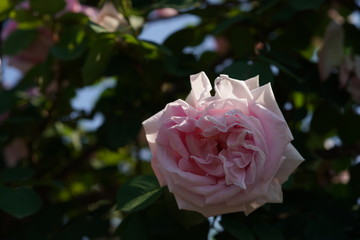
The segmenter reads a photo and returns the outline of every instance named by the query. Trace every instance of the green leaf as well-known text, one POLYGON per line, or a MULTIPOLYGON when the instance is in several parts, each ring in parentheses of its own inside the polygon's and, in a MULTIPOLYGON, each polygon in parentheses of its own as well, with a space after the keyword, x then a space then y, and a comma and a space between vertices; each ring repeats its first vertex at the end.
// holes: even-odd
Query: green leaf
POLYGON ((326 219, 315 219, 317 220, 312 220, 308 221, 304 230, 304 239, 307 240, 343 240, 348 239, 344 230, 340 227, 339 227, 338 223, 332 222, 326 219))
POLYGON ((258 59, 269 64, 272 64, 277 67, 286 74, 291 77, 295 79, 299 82, 302 82, 302 79, 297 76, 288 68, 282 64, 278 61, 274 60, 273 58, 269 58, 264 56, 259 56, 258 59))
POLYGON ((120 9, 119 9, 122 15, 123 14, 125 16, 129 16, 130 11, 131 13, 132 5, 131 0, 117 0, 118 4, 120 7, 120 9))
POLYGON ((36 11, 42 14, 47 14, 52 15, 62 10, 66 5, 66 4, 65 0, 51 0, 51 4, 49 4, 48 0, 30 0, 30 5, 32 10, 36 11))
POLYGON ((71 60, 79 57, 85 50, 87 46, 87 40, 85 31, 82 26, 73 26, 69 27, 65 27, 61 35, 61 39, 60 40, 56 45, 51 48, 51 52, 53 55, 55 57, 62 60, 71 60))
POLYGON ((0 95, 0 114, 6 113, 7 112, 15 105, 17 98, 14 91, 2 91, 0 95))
POLYGON ((119 231, 121 239, 126 240, 148 240, 147 225, 146 219, 143 218, 139 213, 135 213, 135 214, 130 216, 123 221, 119 227, 119 231))
POLYGON ((306 10, 310 9, 315 10, 319 8, 325 0, 294 0, 290 1, 290 3, 293 8, 297 10, 306 10))
POLYGON ((0 186, 0 209, 19 219, 33 214, 39 210, 42 204, 41 200, 37 193, 31 189, 27 188, 9 188, 4 186, 0 186))
POLYGON ((90 47, 90 51, 87 56, 85 62, 84 66, 82 70, 83 77, 86 83, 91 83, 99 78, 102 74, 106 68, 111 58, 114 53, 115 41, 114 36, 109 34, 103 34, 100 38, 96 40, 92 46, 90 47))
POLYGON ((13 6, 11 3, 11 0, 1 0, 0 3, 0 21, 1 21, 6 18, 7 18, 7 16, 10 12, 12 10, 13 6))
POLYGON ((232 51, 234 52, 236 57, 248 59, 250 55, 251 56, 254 55, 254 51, 255 41, 251 33, 249 32, 253 29, 245 28, 240 28, 236 31, 230 31, 229 35, 229 41, 232 47, 232 51))
POLYGON ((196 46, 200 44, 201 44, 204 39, 205 35, 205 33, 196 27, 188 27, 186 28, 178 31, 168 37, 163 44, 174 52, 179 54, 182 53, 182 52, 185 47, 192 46, 196 46))
POLYGON ((39 19, 39 17, 33 15, 31 11, 24 9, 16 9, 10 13, 10 18, 14 20, 17 23, 18 29, 34 29, 36 28, 44 25, 44 22, 39 19))
POLYGON ((256 234, 257 235, 259 239, 274 240, 280 240, 284 239, 280 230, 280 229, 275 226, 269 224, 265 222, 254 221, 252 225, 256 234))
MULTIPOLYGON (((340 120, 338 124, 338 133, 340 137, 345 144, 354 144, 359 141, 360 132, 360 128, 358 127, 354 127, 359 124, 360 120, 360 115, 356 114, 352 109, 348 109, 340 118, 340 120)), ((326 122, 327 122, 331 119, 325 118, 323 119, 327 119, 326 122)), ((333 122, 334 120, 330 121, 333 122)))
POLYGON ((160 187, 155 176, 150 175, 146 176, 139 176, 132 179, 127 182, 118 190, 117 195, 117 200, 118 208, 123 211, 128 212, 134 212, 142 210, 148 207, 154 203, 163 193, 163 188, 160 187))
POLYGON ((263 85, 269 82, 273 82, 273 76, 268 64, 261 62, 252 62, 239 61, 235 62, 231 65, 223 70, 224 73, 229 75, 229 77, 244 80, 259 75, 260 86, 261 85, 263 85))
POLYGON ((34 171, 30 169, 26 168, 23 168, 17 167, 15 168, 7 168, 0 172, 0 181, 5 182, 13 182, 25 180, 29 179, 34 175, 34 171))
POLYGON ((6 55, 15 55, 19 53, 31 45, 37 36, 38 34, 37 30, 33 29, 25 30, 21 29, 17 29, 11 33, 5 41, 4 44, 3 49, 3 53, 6 55))
POLYGON ((340 116, 338 110, 334 107, 328 104, 325 104, 325 103, 320 105, 315 109, 311 123, 311 129, 312 129, 317 133, 322 135, 326 134, 335 128, 337 124, 337 122, 340 116))
POLYGON ((162 7, 160 8, 169 7, 178 9, 187 8, 198 6, 200 5, 200 2, 195 0, 164 0, 160 1, 156 1, 158 2, 152 6, 155 8, 157 8, 162 7))
POLYGON ((240 240, 254 240, 256 239, 253 234, 250 228, 242 222, 236 220, 239 220, 236 218, 232 218, 224 216, 223 216, 220 222, 221 225, 223 226, 225 231, 226 231, 236 238, 240 240))
POLYGON ((176 217, 181 224, 187 229, 188 229, 196 225, 198 225, 208 220, 205 217, 199 213, 191 211, 184 210, 180 210, 179 209, 178 214, 176 214, 176 217))

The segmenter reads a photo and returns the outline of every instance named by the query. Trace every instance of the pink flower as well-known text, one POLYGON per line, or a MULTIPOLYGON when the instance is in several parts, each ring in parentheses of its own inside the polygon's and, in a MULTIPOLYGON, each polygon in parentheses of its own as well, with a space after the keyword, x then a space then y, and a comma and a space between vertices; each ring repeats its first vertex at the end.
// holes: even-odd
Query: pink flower
POLYGON ((108 31, 113 32, 123 28, 125 29, 129 27, 128 24, 123 15, 118 12, 115 7, 113 3, 109 2, 106 2, 93 20, 96 23, 104 28, 108 31))
POLYGON ((156 9, 150 12, 148 16, 148 19, 153 20, 161 19, 164 18, 168 18, 173 17, 178 15, 179 13, 176 9, 167 7, 169 8, 162 8, 156 9))
POLYGON ((328 26, 325 33, 323 45, 318 53, 319 61, 319 66, 318 64, 319 70, 320 78, 323 82, 328 78, 332 70, 340 65, 344 58, 344 31, 341 25, 333 21, 328 26))
MULTIPOLYGON (((23 51, 17 54, 12 56, 8 56, 8 64, 15 67, 23 72, 27 71, 36 64, 43 62, 46 58, 48 54, 49 49, 53 44, 52 34, 50 30, 43 27, 38 29, 37 28, 38 34, 34 41, 23 51)), ((5 25, 4 30, 2 34, 2 40, 5 40, 11 33, 17 29, 17 24, 14 20, 9 20, 5 25)))
POLYGON ((3 152, 5 160, 5 164, 9 167, 15 167, 18 163, 19 161, 24 159, 28 157, 29 153, 29 151, 26 143, 24 139, 18 138, 16 138, 9 143, 4 147, 3 152))
POLYGON ((153 155, 151 164, 159 181, 162 186, 167 185, 169 189, 175 196, 179 208, 196 211, 207 217, 226 213, 242 211, 247 215, 267 202, 282 202, 282 194, 281 185, 303 160, 301 156, 291 143, 293 137, 274 97, 270 84, 259 87, 258 77, 242 81, 230 78, 226 75, 221 75, 215 81, 215 96, 210 96, 211 85, 204 72, 191 76, 191 83, 192 89, 186 100, 178 100, 167 105, 165 109, 143 122, 148 142, 153 155))
MULTIPOLYGON (((51 30, 45 27, 41 27, 37 29, 38 35, 30 45, 20 53, 12 56, 7 56, 9 65, 13 66, 24 72, 28 71, 33 66, 42 62, 47 58, 50 47, 54 44, 53 34, 51 30)), ((60 13, 55 16, 59 17, 67 12, 81 12, 87 15, 89 19, 94 20, 97 16, 97 9, 81 5, 78 0, 66 0, 66 6, 60 13)), ((17 22, 13 20, 9 20, 4 26, 4 28, 1 34, 1 39, 6 40, 10 34, 18 28, 17 22)), ((25 1, 20 4, 18 8, 29 9, 30 7, 29 3, 25 1)))

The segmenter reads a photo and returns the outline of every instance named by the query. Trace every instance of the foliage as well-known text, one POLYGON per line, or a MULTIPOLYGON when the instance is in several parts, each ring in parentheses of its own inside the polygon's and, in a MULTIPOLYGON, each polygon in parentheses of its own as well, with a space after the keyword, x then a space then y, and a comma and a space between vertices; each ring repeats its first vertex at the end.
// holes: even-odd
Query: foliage
MULTIPOLYGON (((360 239, 360 167, 359 163, 360 149, 360 106, 346 89, 339 87, 339 69, 335 67, 327 81, 320 81, 315 53, 330 21, 329 13, 335 9, 345 21, 353 13, 359 14, 360 6, 353 1, 252 0, 238 1, 170 1, 114 0, 115 5, 124 16, 129 28, 110 31, 89 20, 85 14, 71 12, 59 15, 64 6, 64 0, 30 0, 31 8, 26 10, 16 7, 21 1, 0 0, 0 20, 15 19, 18 23, 18 29, 2 42, 2 56, 22 53, 35 40, 39 28, 50 28, 55 41, 44 60, 25 72, 19 84, 12 89, 2 88, 0 92, 0 220, 0 239, 146 239, 207 239, 210 231, 216 240, 233 239, 360 239), (294 144, 306 160, 284 185, 284 204, 267 204, 248 216, 241 213, 234 213, 216 217, 210 221, 197 213, 178 209, 173 197, 165 187, 160 188, 154 177, 148 160, 140 154, 148 149, 140 123, 164 107, 169 102, 179 98, 185 98, 190 89, 189 75, 204 71, 213 80, 222 72, 235 78, 244 79, 259 74, 263 84, 271 82, 279 105, 294 135, 294 144), (182 14, 192 14, 200 19, 199 24, 174 32, 161 44, 138 39, 144 24, 155 20, 146 17, 153 10, 162 7, 174 7, 182 14), (110 78, 115 82, 114 86, 104 90, 91 111, 76 110, 71 103, 78 89, 102 83, 110 78), (207 36, 212 36, 217 47, 197 55, 187 47, 199 46, 207 36), (97 129, 86 129, 81 125, 81 121, 93 119, 99 113, 104 119, 97 129), (131 19, 135 16, 146 21, 139 28, 131 19)), ((360 55, 358 38, 360 30, 349 23, 344 23, 346 51, 360 55)), ((83 4, 100 8, 105 1, 83 0, 83 4)))

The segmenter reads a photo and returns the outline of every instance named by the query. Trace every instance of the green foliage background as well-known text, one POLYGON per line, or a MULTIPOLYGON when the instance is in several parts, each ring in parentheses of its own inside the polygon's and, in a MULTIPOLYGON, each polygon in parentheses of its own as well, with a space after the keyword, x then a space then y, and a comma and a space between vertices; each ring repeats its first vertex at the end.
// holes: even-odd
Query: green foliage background
MULTIPOLYGON (((360 239, 360 166, 355 160, 360 154, 360 105, 354 102, 348 92, 338 85, 338 72, 333 72, 326 82, 320 82, 317 64, 313 57, 317 39, 321 39, 330 20, 328 10, 335 7, 344 18, 355 11, 360 12, 360 6, 350 0, 275 0, 223 1, 215 6, 205 1, 181 0, 177 1, 113 0, 126 19, 132 16, 146 17, 150 11, 160 7, 171 7, 200 18, 200 25, 187 27, 170 35, 162 45, 137 39, 142 28, 116 32, 107 32, 90 22, 84 14, 68 13, 59 18, 54 17, 63 7, 63 0, 32 0, 32 10, 26 11, 14 7, 20 1, 0 0, 0 19, 14 18, 22 27, 13 35, 11 41, 2 42, 2 54, 10 55, 21 52, 33 41, 38 27, 46 26, 54 30, 59 38, 48 54, 46 61, 37 65, 24 75, 19 85, 11 90, 0 89, 0 113, 8 116, 0 123, 0 143, 2 150, 15 139, 23 139, 30 153, 14 167, 7 167, 4 153, 0 157, 0 239, 67 239, 121 239, 125 240, 160 239, 206 239, 210 230, 216 240, 235 239, 243 240, 262 239, 337 239, 360 239), (140 158, 139 151, 147 145, 143 136, 141 122, 159 111, 169 102, 179 98, 185 98, 190 89, 189 76, 204 70, 212 80, 220 74, 218 69, 234 78, 243 79, 259 74, 262 84, 271 82, 279 105, 294 135, 294 144, 306 160, 284 185, 284 204, 267 204, 247 217, 240 213, 227 214, 209 221, 197 213, 177 209, 173 196, 164 188, 160 188, 148 162, 140 158), (77 89, 103 82, 108 77, 115 79, 115 86, 104 91, 91 112, 73 110, 71 103, 77 89), (224 39, 228 44, 228 52, 207 51, 198 56, 183 51, 185 47, 198 45, 209 35, 224 39), (80 120, 93 118, 97 112, 103 114, 105 122, 95 131, 86 131, 79 126, 80 120), (337 136, 342 143, 330 149, 324 148, 324 140, 337 136), (350 174, 350 181, 344 184, 333 179, 343 171, 350 174), (53 81, 58 89, 51 93, 46 90, 53 81), (29 95, 29 89, 37 89, 39 94, 29 95), (264 47, 255 51, 254 47, 258 43, 262 43, 264 47), (279 71, 274 75, 270 66, 275 66, 279 71), (215 220, 219 220, 224 231, 220 230, 215 220), (223 62, 232 63, 221 69, 223 62), (246 11, 245 5, 252 6, 246 11)), ((359 29, 347 23, 344 27, 347 47, 355 54, 360 54, 359 29)), ((101 6, 103 1, 89 0, 82 3, 92 6, 101 6)))

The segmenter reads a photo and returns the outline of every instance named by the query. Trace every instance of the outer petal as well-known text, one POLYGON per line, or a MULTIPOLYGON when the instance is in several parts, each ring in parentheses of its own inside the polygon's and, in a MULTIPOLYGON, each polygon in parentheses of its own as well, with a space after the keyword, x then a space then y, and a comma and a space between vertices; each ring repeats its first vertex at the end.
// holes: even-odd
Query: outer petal
POLYGON ((159 120, 163 114, 164 110, 162 110, 160 111, 148 119, 143 122, 142 124, 144 127, 147 141, 148 141, 150 149, 154 154, 156 147, 156 143, 155 145, 156 138, 158 134, 159 126, 160 125, 159 120))
POLYGON ((251 111, 259 120, 264 130, 264 136, 267 146, 267 158, 264 167, 263 166, 264 172, 261 177, 268 180, 274 176, 278 170, 282 161, 282 157, 285 150, 288 145, 293 138, 287 124, 284 119, 275 114, 261 105, 259 104, 255 104, 251 107, 251 111))
POLYGON ((283 115, 280 110, 277 103, 273 92, 270 83, 267 84, 262 86, 251 91, 251 93, 253 97, 255 102, 261 105, 270 110, 274 113, 280 117, 285 121, 283 115))
MULTIPOLYGON (((228 75, 221 74, 215 81, 216 98, 227 99, 229 98, 242 99, 252 100, 253 98, 251 94, 250 90, 247 84, 243 81, 241 81, 229 78, 228 75)), ((249 83, 253 88, 254 83, 252 79, 249 83)))
POLYGON ((283 200, 283 196, 281 186, 279 182, 275 179, 270 183, 268 190, 266 194, 266 198, 267 202, 274 203, 281 203, 283 200))
POLYGON ((253 90, 259 87, 259 75, 256 76, 246 80, 245 81, 246 84, 250 90, 253 90))
POLYGON ((284 155, 286 158, 283 163, 280 167, 275 177, 281 184, 285 182, 288 178, 291 173, 300 165, 300 163, 304 161, 303 157, 302 157, 292 144, 288 144, 288 145, 284 153, 284 155))
POLYGON ((199 107, 204 100, 205 99, 209 97, 211 97, 210 91, 212 90, 212 87, 210 82, 208 78, 204 72, 199 72, 201 73, 195 74, 190 76, 191 85, 192 89, 189 95, 187 96, 186 101, 187 102, 191 105, 195 107, 199 107))

